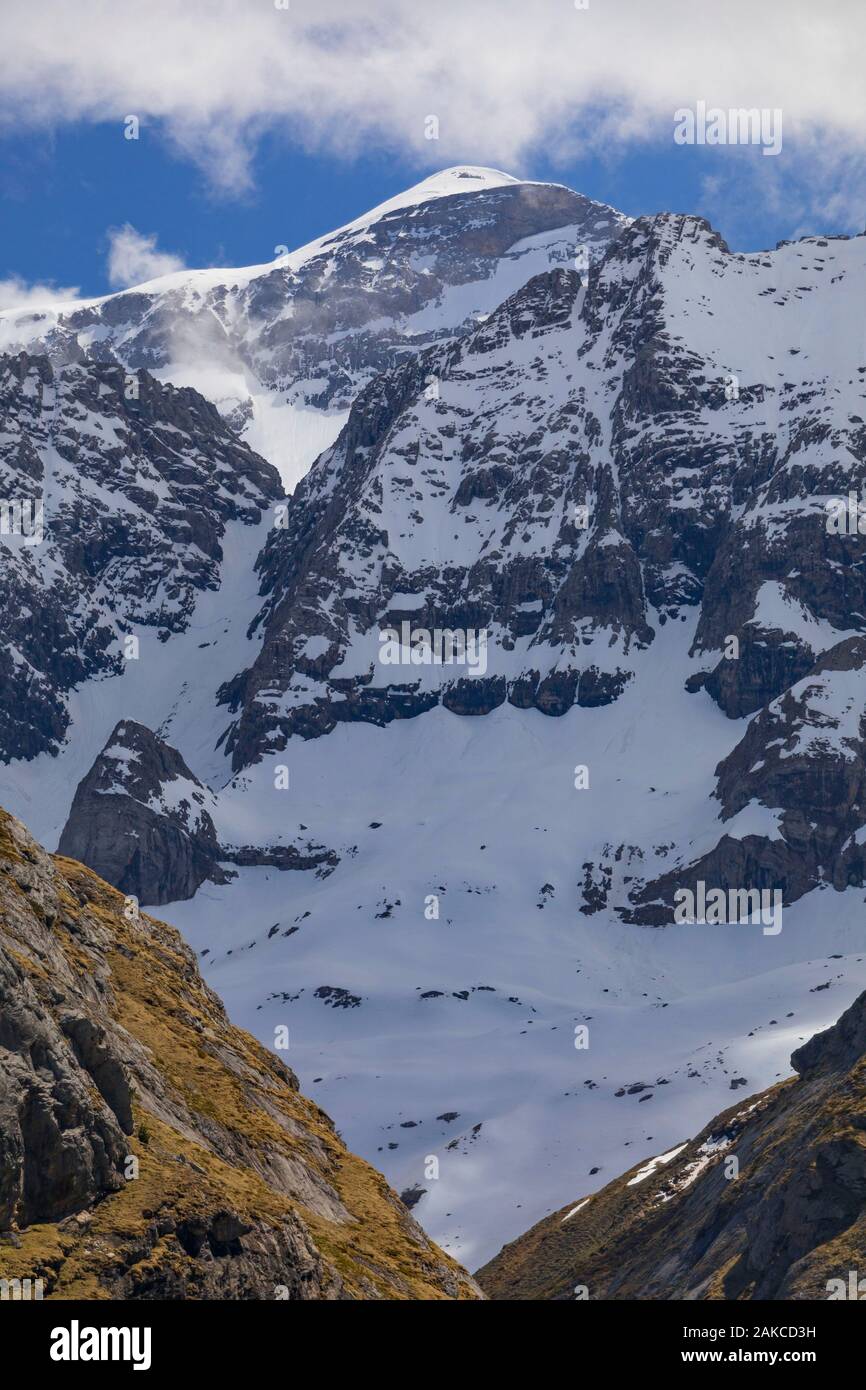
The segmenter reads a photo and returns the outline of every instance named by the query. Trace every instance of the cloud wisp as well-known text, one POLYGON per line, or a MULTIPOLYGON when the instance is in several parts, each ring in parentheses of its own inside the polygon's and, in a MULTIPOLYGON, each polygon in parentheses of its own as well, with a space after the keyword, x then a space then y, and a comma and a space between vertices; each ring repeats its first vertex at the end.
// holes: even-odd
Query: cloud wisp
POLYGON ((142 234, 127 222, 124 226, 108 229, 109 246, 107 272, 109 283, 113 288, 125 288, 143 283, 185 269, 185 262, 179 256, 158 250, 156 234, 142 234))
POLYGON ((0 280, 0 311, 11 310, 45 309, 77 300, 81 291, 76 287, 65 288, 41 283, 28 283, 18 276, 14 276, 0 280))

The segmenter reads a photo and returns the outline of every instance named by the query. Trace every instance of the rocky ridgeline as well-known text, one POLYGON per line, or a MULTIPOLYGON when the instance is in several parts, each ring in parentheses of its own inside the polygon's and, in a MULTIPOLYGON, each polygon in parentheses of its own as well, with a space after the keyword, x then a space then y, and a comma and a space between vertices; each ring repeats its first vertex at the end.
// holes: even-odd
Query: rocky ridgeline
POLYGON ((459 331, 472 311, 492 310, 508 292, 554 260, 571 263, 579 246, 593 257, 629 222, 622 214, 559 185, 524 183, 493 171, 460 166, 435 176, 397 200, 297 251, 278 254, 274 262, 241 270, 183 272, 79 306, 47 311, 10 311, 0 316, 0 336, 5 344, 31 349, 37 341, 53 362, 108 361, 182 378, 210 394, 217 390, 221 409, 240 432, 252 422, 260 396, 316 412, 345 412, 363 385, 407 356, 459 331))

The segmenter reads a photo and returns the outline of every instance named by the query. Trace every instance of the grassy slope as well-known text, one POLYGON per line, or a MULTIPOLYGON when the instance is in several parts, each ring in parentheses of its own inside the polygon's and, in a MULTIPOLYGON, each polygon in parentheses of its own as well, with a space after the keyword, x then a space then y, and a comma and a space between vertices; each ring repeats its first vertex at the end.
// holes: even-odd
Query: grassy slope
MULTIPOLYGON (((184 1220, 228 1209, 247 1221, 278 1229, 285 1218, 299 1219, 326 1263, 342 1280, 341 1297, 429 1299, 478 1296, 463 1270, 422 1235, 381 1175, 345 1148, 325 1113, 295 1090, 292 1076, 255 1038, 231 1026, 218 999, 201 980, 193 956, 174 929, 142 912, 137 923, 123 917, 123 897, 78 862, 53 855, 53 884, 67 926, 51 926, 52 941, 82 985, 95 970, 107 967, 111 1016, 142 1046, 165 1081, 172 1108, 189 1121, 167 1124, 139 1091, 128 1151, 139 1159, 139 1177, 96 1205, 89 1220, 30 1227, 17 1234, 17 1245, 0 1246, 0 1274, 12 1278, 48 1273, 53 1297, 108 1297, 103 1280, 118 1263, 118 1250, 134 1248, 159 1212, 184 1220), (349 1219, 332 1219, 269 1185, 264 1175, 273 1153, 305 1167, 339 1198, 349 1219), (93 950, 94 935, 106 942, 105 953, 93 950)), ((52 971, 16 938, 14 918, 39 909, 10 876, 0 873, 0 945, 9 943, 43 1004, 51 1008, 52 971)), ((159 1240, 136 1264, 136 1276, 168 1264, 189 1269, 190 1260, 173 1235, 159 1240)), ((0 868, 22 855, 15 822, 0 812, 0 868)))

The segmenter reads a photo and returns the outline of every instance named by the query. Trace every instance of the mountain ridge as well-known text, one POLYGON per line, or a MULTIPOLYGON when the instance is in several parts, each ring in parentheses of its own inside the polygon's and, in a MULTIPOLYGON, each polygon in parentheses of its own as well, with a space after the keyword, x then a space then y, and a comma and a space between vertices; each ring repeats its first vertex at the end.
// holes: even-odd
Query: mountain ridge
MULTIPOLYGON (((346 424, 321 406, 336 434, 288 501, 269 472, 258 516, 221 521, 216 588, 192 586, 193 608, 163 641, 161 621, 136 623, 141 653, 116 676, 69 683, 67 727, 34 759, 15 758, 2 769, 5 802, 56 845, 77 784, 86 786, 68 834, 82 834, 80 850, 131 892, 193 894, 163 904, 236 1019, 266 1044, 290 1015, 298 1074, 337 1118, 352 1147, 379 1165, 438 1242, 474 1267, 581 1184, 666 1150, 729 1104, 731 1084, 759 1091, 786 1076, 790 1052, 866 988, 862 946, 862 538, 826 530, 826 501, 863 486, 863 364, 857 307, 866 278, 864 240, 812 238, 768 252, 735 255, 703 218, 668 213, 598 230, 597 252, 578 269, 573 224, 514 243, 515 229, 557 223, 578 206, 561 191, 521 194, 509 185, 386 213, 365 243, 349 238, 334 248, 334 313, 362 311, 329 381, 350 405, 346 424), (673 895, 703 887, 782 894, 783 928, 771 936, 749 922, 676 922, 673 895), (484 669, 380 659, 383 630, 484 631, 484 669), (205 857, 223 879, 188 877, 175 846, 180 796, 204 795, 213 829, 205 857), (135 725, 156 766, 172 749, 193 776, 116 779, 115 730, 135 725), (441 286, 406 320, 401 305, 425 267, 412 257, 433 239, 441 286), (381 303, 383 269, 392 317, 365 346, 366 311, 381 303), (138 874, 135 833, 147 822, 146 873, 138 874), (123 835, 112 845, 112 809, 123 810, 123 835)), ((199 450, 239 448, 231 411, 208 424, 201 406, 199 450)), ((57 368, 42 369, 124 381, 127 368, 88 362, 57 368)), ((218 522, 205 488, 195 501, 209 530, 218 522)))
POLYGON ((550 259, 570 260, 579 246, 591 257, 629 221, 620 213, 559 185, 521 181, 492 170, 455 165, 291 253, 287 248, 272 261, 238 270, 187 270, 66 307, 0 312, 0 350, 45 350, 56 364, 89 359, 117 361, 131 371, 144 367, 177 385, 194 387, 214 402, 249 444, 278 466, 289 491, 338 432, 354 395, 375 373, 435 339, 460 333, 476 314, 487 312, 550 259))

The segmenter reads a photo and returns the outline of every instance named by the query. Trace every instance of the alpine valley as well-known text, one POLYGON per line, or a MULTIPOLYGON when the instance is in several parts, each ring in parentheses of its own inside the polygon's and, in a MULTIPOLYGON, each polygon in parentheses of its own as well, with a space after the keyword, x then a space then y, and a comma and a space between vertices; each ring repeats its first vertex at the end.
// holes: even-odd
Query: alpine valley
MULTIPOLYGON (((357 1155, 382 1171, 435 1243, 473 1270, 580 1195, 616 1214, 630 1194, 612 1181, 698 1135, 673 1175, 738 1118, 746 1096, 783 1083, 810 1036, 834 1023, 866 987, 866 535, 826 524, 833 499, 866 496, 866 237, 812 238, 737 255, 701 217, 667 213, 633 220, 563 187, 462 166, 441 173, 315 243, 249 269, 184 271, 102 299, 0 314, 0 497, 43 502, 43 536, 0 535, 0 802, 43 845, 79 862, 179 930, 232 1021, 273 1052, 287 1028, 291 1069, 357 1155), (781 893, 782 924, 675 920, 677 893, 781 893), (381 660, 381 632, 485 633, 483 664, 381 660)), ((481 1281, 496 1296, 566 1296, 571 1246, 551 1269, 504 1256, 481 1281)), ((736 1296, 749 1283, 739 1226, 705 1279, 737 1254, 736 1296)), ((471 1294, 437 1252, 427 1244, 433 1286, 471 1294)), ((585 1242, 578 1255, 602 1282, 608 1268, 585 1242)), ((709 1201, 703 1178, 686 1201, 709 1201)))

